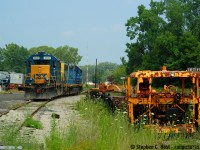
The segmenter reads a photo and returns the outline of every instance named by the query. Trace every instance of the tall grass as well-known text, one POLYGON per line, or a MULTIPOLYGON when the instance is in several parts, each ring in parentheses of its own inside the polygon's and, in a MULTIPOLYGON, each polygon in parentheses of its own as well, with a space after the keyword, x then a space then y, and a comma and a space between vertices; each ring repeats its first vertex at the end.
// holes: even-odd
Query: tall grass
POLYGON ((76 103, 76 109, 81 115, 80 120, 70 122, 70 124, 65 132, 60 132, 55 128, 56 126, 55 121, 53 124, 52 131, 50 135, 46 140, 47 149, 55 149, 59 150, 63 149, 78 150, 124 150, 131 149, 131 147, 135 149, 149 149, 144 146, 150 146, 150 149, 176 149, 175 145, 176 146, 182 146, 190 144, 194 145, 198 145, 199 139, 199 133, 194 134, 193 136, 189 137, 184 134, 177 135, 171 134, 174 136, 169 136, 169 134, 159 134, 154 131, 153 127, 145 128, 140 124, 136 126, 131 125, 127 116, 127 112, 121 112, 118 110, 113 114, 108 107, 104 103, 100 101, 84 100, 82 99, 76 103), (195 140, 193 139, 195 136, 195 140))
MULTIPOLYGON (((117 110, 113 114, 108 107, 102 101, 86 100, 82 99, 76 103, 75 110, 81 115, 78 119, 74 117, 74 119, 69 120, 69 125, 67 125, 65 129, 60 129, 57 125, 57 121, 54 117, 52 120, 50 133, 48 137, 46 137, 44 145, 46 150, 127 150, 132 148, 137 149, 149 149, 144 146, 153 146, 149 148, 161 149, 161 145, 162 146, 168 146, 162 149, 176 149, 175 145, 176 146, 193 145, 200 145, 200 139, 199 132, 190 137, 183 134, 179 135, 174 135, 170 137, 168 135, 160 134, 156 133, 152 128, 143 128, 142 123, 134 126, 130 124, 127 116, 127 112, 122 112, 117 110), (139 148, 138 146, 143 146, 139 148)), ((15 129, 13 124, 12 129, 9 125, 5 130, 6 131, 1 131, 0 137, 0 141, 8 145, 12 145, 21 146, 25 149, 39 149, 40 146, 39 143, 32 139, 28 139, 21 137, 15 135, 15 129)))
POLYGON ((144 133, 148 131, 143 130, 143 132, 134 132, 134 128, 130 125, 127 116, 127 112, 121 112, 117 110, 114 114, 110 112, 110 110, 103 102, 99 101, 90 101, 92 100, 84 101, 82 100, 77 103, 77 108, 81 113, 85 119, 88 119, 86 131, 87 131, 88 127, 89 127, 91 133, 87 133, 89 134, 90 141, 94 141, 92 146, 91 144, 92 149, 93 148, 100 149, 127 149, 131 147, 129 146, 137 141, 137 145, 138 144, 146 143, 151 144, 155 142, 148 136, 154 136, 152 132, 150 131, 148 135, 144 133), (135 138, 137 133, 137 139, 135 138))
POLYGON ((130 149, 131 144, 140 145, 146 144, 151 145, 155 143, 155 133, 151 130, 143 129, 145 130, 134 130, 134 127, 128 123, 127 112, 123 112, 117 111, 115 113, 111 113, 110 111, 104 103, 100 101, 82 100, 76 103, 76 108, 80 113, 83 119, 75 122, 71 122, 69 126, 69 130, 66 130, 64 134, 53 128, 50 137, 47 138, 46 143, 48 149, 53 149, 55 148, 51 141, 57 142, 57 149, 87 149, 117 150, 130 149))
POLYGON ((5 146, 15 146, 17 148, 19 146, 21 146, 23 150, 35 150, 40 148, 40 146, 36 140, 34 139, 27 138, 22 136, 23 135, 17 134, 17 129, 18 131, 18 125, 14 123, 9 123, 11 124, 4 123, 3 127, 0 130, 0 143, 4 145, 5 146))

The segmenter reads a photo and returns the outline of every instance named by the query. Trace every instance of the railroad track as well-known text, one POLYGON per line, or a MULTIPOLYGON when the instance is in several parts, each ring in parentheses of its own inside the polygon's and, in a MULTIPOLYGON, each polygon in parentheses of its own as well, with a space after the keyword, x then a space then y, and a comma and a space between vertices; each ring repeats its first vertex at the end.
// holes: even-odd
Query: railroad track
POLYGON ((24 106, 32 102, 33 101, 29 100, 27 102, 12 108, 12 109, 9 110, 4 112, 0 113, 0 117, 2 117, 4 115, 8 114, 10 110, 15 110, 19 109, 19 108, 24 106))
MULTIPOLYGON (((36 113, 48 103, 52 100, 47 100, 49 101, 46 101, 38 106, 34 111, 33 109, 33 111, 30 115, 29 117, 33 117, 36 113)), ((19 132, 22 128, 24 125, 26 118, 25 119, 18 129, 17 132, 19 132)))
MULTIPOLYGON (((0 119, 0 142, 1 144, 7 146, 6 141, 2 140, 5 135, 12 135, 12 137, 15 137, 16 141, 22 141, 22 143, 28 143, 33 140, 33 141, 36 140, 39 145, 44 145, 41 147, 45 147, 45 137, 48 137, 51 132, 52 128, 52 123, 56 123, 56 128, 65 130, 64 129, 70 124, 70 120, 78 120, 80 119, 73 108, 75 102, 79 100, 81 96, 72 96, 68 97, 61 97, 54 99, 50 101, 36 102, 34 101, 30 103, 23 107, 19 108, 14 111, 10 111, 7 115, 3 115, 0 119), (33 116, 30 120, 33 121, 33 122, 33 126, 29 124, 27 124, 27 120, 29 121, 29 116, 33 116), (42 128, 38 128, 35 126, 37 126, 34 122, 35 121, 42 125, 42 128), (24 124, 25 119, 26 121, 24 124)), ((27 146, 21 145, 25 148, 27 146)))
POLYGON ((48 103, 53 100, 51 100, 40 102, 35 102, 30 100, 25 103, 21 105, 15 107, 7 111, 0 114, 0 118, 4 116, 4 118, 2 120, 6 119, 9 124, 9 121, 15 124, 17 124, 18 128, 16 130, 16 134, 21 130, 24 125, 25 122, 28 116, 29 117, 31 118, 48 103), (9 117, 9 113, 11 112, 10 116, 14 116, 14 117, 10 119, 10 118, 6 116, 8 115, 9 117), (23 116, 22 118, 24 119, 15 118, 18 116, 23 116), (12 112, 10 111, 13 110, 12 112), (23 115, 18 115, 21 114, 23 115), (16 121, 18 122, 15 122, 16 121))
MULTIPOLYGON (((21 105, 19 105, 7 111, 0 114, 0 119, 2 119, 1 122, 3 121, 2 125, 1 123, 0 126, 0 133, 3 132, 5 133, 5 131, 3 131, 3 129, 6 125, 4 124, 9 124, 8 128, 11 130, 14 130, 13 134, 18 135, 29 136, 31 134, 27 132, 33 131, 34 129, 30 129, 29 131, 22 131, 21 133, 22 128, 25 124, 25 122, 28 116, 29 117, 31 118, 39 111, 48 103, 53 100, 51 100, 40 102, 35 102, 30 100, 25 103, 21 105), (25 115, 20 119, 15 118, 15 117, 12 120, 11 118, 9 123, 9 116, 13 116, 13 114, 15 114, 14 116, 18 116, 19 114, 20 111, 23 114, 28 114, 27 116, 25 115), (12 110, 14 111, 11 111, 12 110), (12 114, 9 114, 10 113, 12 114), (5 118, 2 118, 3 117, 5 118), (6 120, 8 121, 5 121, 6 120)), ((4 145, 3 142, 2 144, 4 145)), ((30 137, 26 137, 28 138, 30 137)), ((0 142, 1 144, 1 140, 0 142)))

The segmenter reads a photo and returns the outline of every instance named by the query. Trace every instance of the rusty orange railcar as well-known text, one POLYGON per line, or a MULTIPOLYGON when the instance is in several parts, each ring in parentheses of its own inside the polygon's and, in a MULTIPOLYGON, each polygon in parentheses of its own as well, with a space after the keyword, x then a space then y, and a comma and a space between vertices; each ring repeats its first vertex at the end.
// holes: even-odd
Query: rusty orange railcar
POLYGON ((172 71, 166 70, 166 66, 160 71, 153 71, 147 70, 134 72, 127 78, 126 89, 126 97, 127 101, 128 115, 130 119, 132 124, 139 123, 149 126, 150 124, 158 130, 158 132, 165 133, 172 132, 176 133, 183 132, 191 133, 195 132, 195 127, 200 125, 200 72, 196 69, 189 69, 185 71, 172 71), (161 89, 157 87, 155 89, 154 85, 155 82, 163 84, 161 89), (132 86, 133 82, 136 85, 132 86))
POLYGON ((119 85, 111 83, 108 84, 102 83, 101 82, 98 86, 98 88, 92 88, 88 91, 89 93, 90 98, 95 99, 102 99, 111 107, 114 112, 115 108, 120 108, 120 109, 124 108, 125 103, 125 90, 123 85, 119 85))

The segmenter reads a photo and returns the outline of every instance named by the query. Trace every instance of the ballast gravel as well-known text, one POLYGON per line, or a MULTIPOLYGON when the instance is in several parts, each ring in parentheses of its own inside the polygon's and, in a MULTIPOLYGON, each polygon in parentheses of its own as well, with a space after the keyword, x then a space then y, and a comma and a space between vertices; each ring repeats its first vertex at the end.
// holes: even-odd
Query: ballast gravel
POLYGON ((80 100, 81 96, 79 95, 77 96, 73 96, 57 98, 56 100, 50 102, 36 114, 36 115, 32 118, 41 122, 43 127, 42 129, 34 129, 26 127, 23 127, 21 133, 22 133, 26 136, 30 136, 34 138, 40 143, 45 143, 45 137, 49 136, 53 125, 53 120, 54 122, 58 131, 62 131, 66 130, 70 123, 71 122, 75 120, 79 120, 81 118, 80 117, 77 111, 73 109, 76 102, 80 100), (52 117, 52 115, 57 115, 54 117, 52 117))

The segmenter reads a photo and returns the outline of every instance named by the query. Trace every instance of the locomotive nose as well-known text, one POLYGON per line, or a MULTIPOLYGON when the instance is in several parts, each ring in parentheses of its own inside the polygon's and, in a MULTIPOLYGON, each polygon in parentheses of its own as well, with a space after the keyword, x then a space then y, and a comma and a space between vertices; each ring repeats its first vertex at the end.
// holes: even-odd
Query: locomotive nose
POLYGON ((32 65, 31 68, 31 77, 34 79, 36 84, 43 84, 49 81, 50 75, 50 66, 48 65, 32 65))

